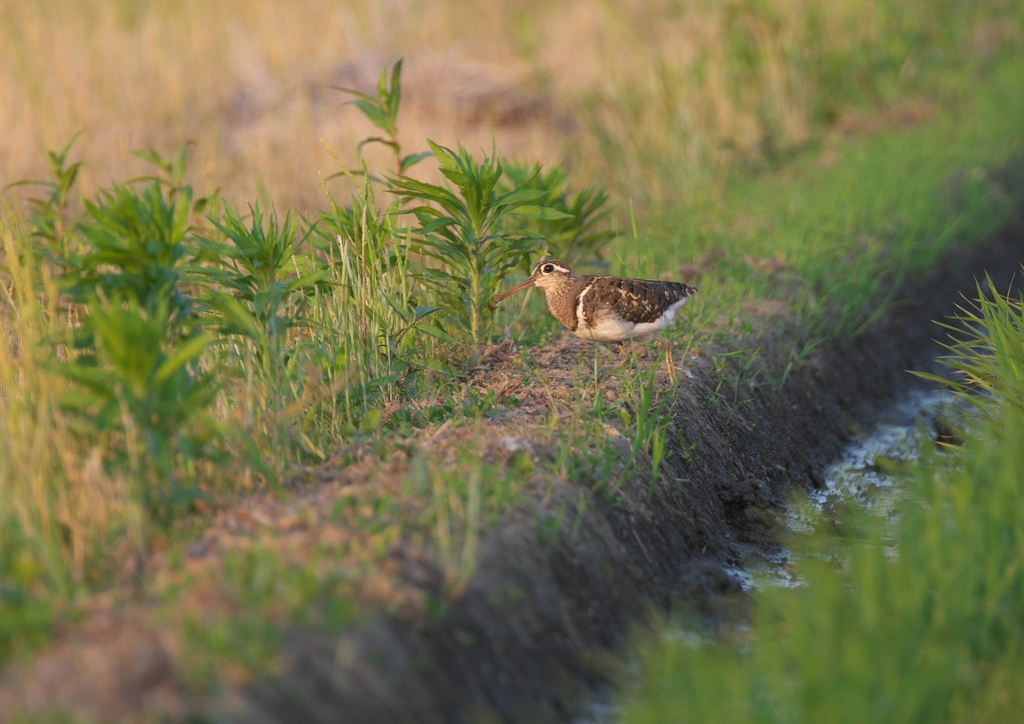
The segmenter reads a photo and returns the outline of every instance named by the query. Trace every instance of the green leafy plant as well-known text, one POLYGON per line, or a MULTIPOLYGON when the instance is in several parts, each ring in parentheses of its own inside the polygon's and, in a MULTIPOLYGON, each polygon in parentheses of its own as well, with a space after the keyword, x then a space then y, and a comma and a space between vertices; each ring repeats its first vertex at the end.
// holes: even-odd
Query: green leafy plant
POLYGON ((253 342, 257 362, 266 380, 276 386, 288 329, 302 322, 303 309, 316 286, 324 283, 331 272, 316 256, 299 251, 309 233, 300 238, 298 220, 288 213, 281 223, 275 211, 266 218, 258 203, 251 210, 250 222, 246 222, 238 211, 228 205, 225 209, 223 222, 212 222, 228 241, 204 240, 201 258, 214 266, 204 272, 205 281, 214 283, 208 303, 221 314, 222 332, 242 335, 253 342))
POLYGON ((560 211, 564 216, 547 219, 520 216, 510 220, 509 225, 527 234, 544 240, 540 250, 547 256, 560 258, 572 267, 584 262, 599 262, 604 247, 618 236, 618 232, 606 226, 611 210, 608 194, 600 188, 589 187, 573 192, 568 187, 569 173, 560 167, 552 167, 545 172, 539 164, 530 166, 514 162, 505 162, 503 166, 504 176, 498 187, 505 192, 515 189, 535 189, 543 192, 536 202, 540 206, 560 211))
POLYGON ((83 423, 80 428, 105 440, 110 465, 126 467, 146 508, 165 520, 199 498, 195 462, 213 455, 222 435, 208 412, 217 390, 216 369, 200 373, 197 361, 211 338, 199 329, 198 309, 185 284, 185 261, 192 250, 189 233, 192 192, 187 185, 166 192, 157 181, 149 181, 139 192, 128 185, 117 185, 86 204, 87 216, 78 226, 84 251, 73 259, 76 267, 62 279, 64 286, 81 307, 81 327, 75 335, 75 350, 59 371, 73 383, 62 402, 83 423))
POLYGON ((101 191, 95 202, 85 201, 87 217, 79 226, 86 250, 75 259, 75 271, 66 278, 65 286, 76 300, 85 301, 97 295, 107 301, 133 303, 139 309, 150 313, 165 308, 174 328, 195 313, 194 301, 183 286, 184 271, 183 262, 189 250, 186 244, 192 193, 187 186, 174 196, 163 194, 160 184, 150 181, 140 192, 127 185, 116 185, 110 190, 101 191))
POLYGON ((498 192, 498 182, 502 175, 502 166, 496 155, 486 156, 479 163, 459 144, 457 151, 429 142, 443 174, 457 190, 400 176, 389 178, 392 192, 423 203, 407 210, 416 217, 418 224, 412 230, 420 252, 440 264, 422 268, 419 276, 434 292, 454 331, 478 349, 487 341, 493 313, 491 301, 506 273, 542 246, 542 240, 523 231, 509 228, 505 223, 510 216, 523 216, 545 221, 568 218, 568 214, 538 204, 545 194, 542 190, 520 184, 505 192, 498 192))
POLYGON ((67 163, 69 152, 81 133, 76 133, 61 151, 51 151, 47 153, 52 181, 35 181, 25 180, 10 184, 7 188, 25 185, 37 185, 49 190, 43 199, 30 199, 28 203, 33 212, 29 219, 33 237, 40 242, 42 251, 49 261, 59 264, 64 264, 71 251, 69 246, 70 234, 73 224, 69 222, 68 215, 72 189, 77 179, 82 162, 67 163))
POLYGON ((111 433, 123 443, 108 439, 112 449, 121 451, 122 459, 114 462, 126 463, 146 507, 164 519, 190 505, 202 495, 195 483, 194 461, 211 454, 221 435, 208 410, 218 390, 214 372, 197 373, 194 364, 211 339, 205 334, 194 335, 173 346, 168 343, 168 329, 173 323, 167 305, 151 310, 141 309, 136 302, 112 304, 95 301, 86 321, 94 334, 96 352, 79 356, 63 367, 64 374, 77 385, 64 396, 63 405, 91 423, 89 428, 101 434, 111 433))
POLYGON ((338 86, 331 87, 358 98, 350 102, 357 107, 372 124, 383 131, 387 135, 369 137, 362 140, 357 147, 359 151, 368 144, 377 143, 390 147, 394 154, 397 174, 403 175, 414 165, 425 158, 431 156, 431 152, 422 152, 403 156, 398 138, 397 120, 400 107, 401 93, 401 76, 403 59, 398 59, 390 69, 390 75, 387 65, 383 68, 378 84, 376 97, 357 90, 338 86))
POLYGON ((203 238, 193 276, 208 289, 203 299, 213 313, 213 324, 224 340, 218 346, 219 356, 229 368, 240 372, 245 381, 241 396, 242 426, 247 434, 255 431, 264 444, 258 446, 244 438, 249 460, 271 480, 277 478, 273 468, 267 466, 266 457, 277 463, 290 459, 296 444, 313 450, 317 447, 307 442, 295 413, 284 414, 293 401, 305 394, 302 364, 306 357, 298 351, 304 340, 289 331, 311 326, 308 316, 317 290, 329 285, 330 268, 315 254, 300 251, 309 238, 309 230, 302 234, 297 217, 287 213, 282 222, 273 210, 268 217, 256 203, 248 220, 230 205, 225 206, 221 220, 210 219, 215 229, 223 235, 223 240, 203 238), (275 452, 265 457, 258 447, 269 448, 275 452))
MULTIPOLYGON (((187 189, 191 192, 191 187, 184 183, 187 167, 187 152, 192 143, 187 141, 181 145, 173 158, 168 158, 153 150, 145 151, 136 150, 131 154, 155 166, 161 172, 156 175, 149 175, 133 179, 129 183, 141 181, 152 181, 166 186, 170 197, 187 189)), ((196 198, 192 202, 192 214, 198 216, 206 212, 216 212, 220 204, 220 193, 219 189, 210 194, 196 198)))
POLYGON ((426 319, 441 308, 424 304, 423 293, 417 294, 410 281, 412 267, 409 257, 410 247, 395 229, 393 219, 401 210, 396 204, 383 211, 377 207, 372 186, 368 182, 370 174, 364 174, 366 180, 362 194, 353 198, 353 205, 342 207, 332 201, 332 212, 320 212, 319 222, 313 229, 332 264, 343 276, 342 289, 358 306, 360 324, 365 328, 368 314, 390 323, 380 332, 379 349, 390 356, 398 355, 400 342, 414 328, 445 341, 454 341, 436 326, 424 323, 426 319), (393 313, 398 319, 389 319, 393 313))
POLYGON ((162 172, 164 176, 144 176, 133 179, 128 183, 140 181, 153 181, 166 184, 171 194, 185 186, 184 179, 187 168, 187 153, 190 143, 186 142, 181 145, 173 159, 164 156, 158 152, 151 149, 147 151, 135 150, 131 154, 155 166, 162 172))
POLYGON ((630 455, 626 464, 624 477, 635 469, 639 456, 643 453, 648 453, 651 458, 651 479, 649 491, 653 492, 654 487, 659 479, 660 466, 664 459, 669 421, 669 414, 666 408, 666 400, 655 400, 655 367, 646 374, 644 381, 637 374, 631 382, 622 386, 635 394, 635 403, 631 410, 623 408, 619 410, 620 419, 627 428, 633 427, 630 455))

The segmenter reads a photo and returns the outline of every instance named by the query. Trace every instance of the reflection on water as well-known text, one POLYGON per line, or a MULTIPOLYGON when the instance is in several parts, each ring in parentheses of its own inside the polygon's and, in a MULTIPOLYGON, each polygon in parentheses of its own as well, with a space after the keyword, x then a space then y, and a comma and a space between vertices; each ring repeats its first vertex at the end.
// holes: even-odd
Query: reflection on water
MULTIPOLYGON (((827 516, 834 510, 852 502, 878 515, 892 517, 901 491, 890 471, 917 459, 921 453, 921 444, 930 444, 936 436, 936 421, 949 415, 955 404, 955 396, 947 390, 918 389, 889 409, 864 438, 847 447, 838 460, 822 472, 826 485, 823 490, 813 492, 809 497, 816 507, 827 516)), ((791 529, 798 532, 808 530, 808 523, 800 506, 794 506, 788 518, 791 529)))
MULTIPOLYGON (((845 449, 836 461, 822 471, 823 489, 799 493, 787 508, 785 519, 788 529, 795 534, 809 533, 823 520, 838 521, 851 505, 864 509, 894 525, 898 522, 897 502, 902 492, 892 472, 916 460, 921 453, 921 446, 931 444, 942 427, 936 423, 956 411, 956 395, 943 389, 918 388, 907 394, 883 413, 873 426, 845 449)), ((791 564, 791 553, 783 547, 776 551, 746 562, 745 566, 726 569, 748 591, 764 586, 792 587, 801 585, 800 577, 791 564)))

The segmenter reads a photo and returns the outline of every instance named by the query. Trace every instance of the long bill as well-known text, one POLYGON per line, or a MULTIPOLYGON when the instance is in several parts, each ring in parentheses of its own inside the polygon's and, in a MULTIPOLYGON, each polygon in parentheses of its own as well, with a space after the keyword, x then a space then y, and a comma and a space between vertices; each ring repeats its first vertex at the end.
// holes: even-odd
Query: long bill
POLYGON ((499 303, 509 296, 524 289, 535 285, 535 278, 531 276, 508 291, 505 292, 496 297, 496 302, 499 303))

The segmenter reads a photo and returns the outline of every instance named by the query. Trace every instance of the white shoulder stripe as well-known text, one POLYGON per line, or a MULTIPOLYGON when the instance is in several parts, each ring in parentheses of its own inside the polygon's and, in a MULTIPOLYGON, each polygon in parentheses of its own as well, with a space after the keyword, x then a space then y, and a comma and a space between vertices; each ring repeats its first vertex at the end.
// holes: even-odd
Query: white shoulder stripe
POLYGON ((592 282, 579 294, 576 311, 577 329, 579 329, 587 326, 588 322, 585 318, 584 313, 584 300, 587 294, 590 292, 594 285, 592 282))

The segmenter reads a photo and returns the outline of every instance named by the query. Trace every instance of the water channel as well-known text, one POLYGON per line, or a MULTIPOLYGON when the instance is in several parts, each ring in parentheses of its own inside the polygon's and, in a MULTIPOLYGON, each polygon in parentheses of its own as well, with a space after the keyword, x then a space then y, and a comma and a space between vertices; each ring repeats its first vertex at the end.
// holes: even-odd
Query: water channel
MULTIPOLYGON (((931 445, 945 430, 941 421, 955 410, 955 396, 946 390, 921 385, 904 392, 859 438, 851 442, 836 460, 821 472, 825 485, 820 489, 798 497, 787 507, 786 520, 788 529, 798 536, 812 531, 817 520, 835 518, 843 507, 855 505, 885 519, 889 525, 898 525, 896 502, 903 493, 896 478, 888 471, 919 458, 923 445, 931 445)), ((776 551, 751 557, 744 566, 727 569, 748 595, 755 595, 758 588, 765 586, 801 586, 797 564, 790 550, 780 546, 776 551)), ((612 691, 588 703, 585 713, 573 724, 616 724, 622 720, 612 691)), ((655 636, 685 641, 694 648, 713 643, 706 633, 668 622, 655 636)), ((635 661, 629 660, 627 670, 632 675, 642 675, 635 661)))

